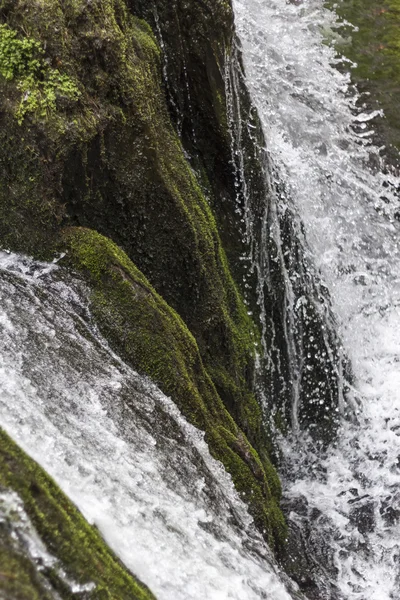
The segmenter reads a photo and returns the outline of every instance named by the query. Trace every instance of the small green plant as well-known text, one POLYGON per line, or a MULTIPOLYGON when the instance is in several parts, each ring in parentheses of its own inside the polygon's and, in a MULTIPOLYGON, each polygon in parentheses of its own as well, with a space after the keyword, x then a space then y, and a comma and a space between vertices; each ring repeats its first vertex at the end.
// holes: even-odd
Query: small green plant
POLYGON ((51 112, 56 111, 56 102, 58 97, 63 97, 73 101, 79 98, 80 92, 76 84, 71 78, 48 65, 44 58, 44 51, 39 41, 26 37, 20 39, 15 31, 5 24, 0 24, 0 75, 9 81, 16 81, 18 89, 22 95, 16 114, 16 117, 20 125, 28 113, 33 113, 44 119, 51 112))
POLYGON ((39 76, 42 69, 42 63, 43 51, 39 42, 29 38, 19 39, 16 32, 10 28, 5 24, 0 24, 0 72, 3 77, 9 80, 25 76, 27 74, 39 76))

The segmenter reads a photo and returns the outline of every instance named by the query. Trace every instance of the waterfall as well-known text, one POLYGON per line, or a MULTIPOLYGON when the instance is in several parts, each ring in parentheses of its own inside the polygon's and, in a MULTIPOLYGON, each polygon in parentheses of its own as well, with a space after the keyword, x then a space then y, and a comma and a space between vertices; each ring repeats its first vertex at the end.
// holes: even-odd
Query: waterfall
MULTIPOLYGON (((258 393, 279 445, 285 509, 289 524, 288 554, 278 566, 222 465, 211 457, 202 434, 185 420, 171 399, 115 355, 94 324, 89 309, 89 292, 84 282, 63 270, 62 262, 45 263, 0 251, 0 426, 53 477, 90 523, 94 524, 123 563, 162 600, 295 600, 394 600, 400 597, 400 315, 399 178, 382 166, 381 150, 372 144, 374 121, 385 116, 364 106, 331 42, 342 36, 334 10, 327 8, 322 0, 233 0, 238 38, 225 62, 225 85, 237 208, 243 233, 243 269, 248 308, 260 322, 263 336, 259 352, 258 393)), ((51 566, 55 560, 29 520, 22 501, 12 490, 0 489, 0 520, 10 517, 17 546, 32 548, 36 558, 51 566)), ((193 146, 197 146, 193 120, 195 95, 190 91, 188 71, 184 67, 184 86, 193 146)), ((171 99, 178 134, 184 134, 183 116, 171 99)), ((91 581, 82 587, 70 580, 71 594, 93 592, 91 581)), ((153 15, 162 51, 166 48, 157 11, 153 15)), ((164 53, 162 66, 168 92, 169 57, 164 53)))
MULTIPOLYGON (((109 545, 129 569, 151 588, 157 598, 173 600, 234 598, 284 600, 291 598, 274 565, 270 550, 257 532, 224 467, 210 456, 202 433, 187 423, 173 403, 148 381, 134 372, 113 354, 91 322, 86 288, 81 282, 71 278, 56 264, 38 263, 24 257, 2 252, 0 258, 0 424, 13 439, 50 474, 91 523, 95 524, 109 545)), ((38 548, 36 555, 51 560, 32 527, 23 517, 23 506, 15 494, 1 490, 0 512, 13 511, 19 513, 21 524, 14 519, 15 535, 27 539, 38 548)))
POLYGON ((261 325, 263 346, 259 376, 259 393, 266 415, 272 413, 279 429, 286 430, 288 426, 295 432, 306 429, 317 439, 327 442, 334 434, 339 415, 344 409, 344 382, 350 379, 349 368, 337 334, 337 324, 331 306, 329 294, 315 267, 313 257, 304 235, 304 228, 288 187, 280 176, 280 169, 266 149, 256 109, 246 91, 246 77, 242 64, 240 42, 236 40, 232 55, 226 59, 226 86, 227 106, 232 142, 232 163, 234 168, 237 209, 244 223, 244 254, 241 258, 248 267, 248 278, 256 288, 257 310, 261 325))
POLYGON ((400 597, 400 505, 400 410, 399 333, 400 327, 399 182, 394 175, 381 168, 380 149, 374 147, 371 141, 375 119, 382 118, 382 113, 369 111, 352 86, 348 74, 337 68, 341 60, 327 41, 341 37, 336 16, 321 0, 309 0, 302 3, 283 0, 235 0, 236 25, 242 45, 248 84, 265 132, 267 152, 279 172, 280 178, 304 224, 308 244, 325 286, 329 290, 344 346, 351 360, 354 377, 353 385, 346 384, 358 413, 356 422, 342 418, 335 445, 323 453, 306 434, 282 441, 281 446, 286 462, 284 479, 285 493, 294 541, 294 553, 303 554, 303 571, 309 572, 300 582, 310 598, 332 598, 366 600, 387 600, 400 597))

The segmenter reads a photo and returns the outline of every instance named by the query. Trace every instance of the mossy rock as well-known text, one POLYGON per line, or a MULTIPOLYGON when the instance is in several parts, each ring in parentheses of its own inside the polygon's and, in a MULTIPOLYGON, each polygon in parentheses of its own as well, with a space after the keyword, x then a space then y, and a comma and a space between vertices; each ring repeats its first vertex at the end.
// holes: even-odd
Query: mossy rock
MULTIPOLYGON (((239 44, 234 35, 234 16, 231 2, 224 0, 206 0, 202 2, 179 0, 168 1, 164 0, 127 0, 133 12, 143 18, 150 24, 162 50, 163 79, 170 115, 175 128, 178 132, 187 156, 210 203, 218 225, 219 232, 232 274, 240 287, 243 283, 243 277, 247 275, 242 258, 249 250, 243 219, 243 199, 235 173, 231 128, 229 117, 227 90, 227 76, 232 58, 239 44)), ((266 196, 259 162, 254 159, 257 152, 257 134, 250 139, 246 126, 243 133, 243 144, 245 159, 253 163, 252 194, 261 195, 265 203, 266 196)), ((239 83, 241 98, 249 109, 250 99, 243 77, 239 83)), ((252 310, 258 311, 253 296, 252 310)), ((253 121, 258 119, 255 111, 253 121)))
MULTIPOLYGON (((160 51, 150 27, 134 13, 134 4, 123 0, 34 0, 0 0, 0 21, 12 34, 13 43, 32 50, 25 67, 13 71, 11 77, 0 77, 0 246, 51 259, 65 227, 86 227, 117 243, 126 254, 117 266, 96 279, 90 269, 93 288, 93 312, 107 338, 137 369, 153 378, 180 407, 190 421, 206 431, 211 450, 227 466, 240 489, 248 497, 257 523, 278 546, 284 538, 284 525, 278 508, 279 482, 267 455, 270 443, 263 425, 261 410, 253 393, 256 348, 261 337, 246 309, 239 289, 233 280, 212 208, 218 205, 218 198, 209 199, 191 166, 168 112, 162 81, 160 51), (44 93, 40 80, 54 70, 78 92, 69 96, 57 88, 46 111, 28 110, 21 119, 20 106, 24 99, 21 84, 27 69, 40 93, 44 93), (121 267, 129 257, 140 271, 148 289, 148 280, 154 288, 141 304, 134 304, 131 291, 140 289, 123 276, 136 267, 121 267), (244 441, 237 445, 253 465, 250 443, 258 454, 263 473, 259 483, 231 444, 241 430, 244 441), (39 76, 30 63, 38 59, 39 76), (210 426, 215 418, 219 428, 210 426)), ((198 20, 199 35, 219 17, 225 22, 223 38, 215 29, 212 60, 218 60, 219 91, 223 85, 222 58, 232 32, 232 14, 229 2, 208 3, 205 14, 195 2, 192 7, 194 21, 198 20)), ((116 249, 100 251, 107 242, 86 231, 74 245, 79 267, 88 266, 87 261, 115 253, 116 249), (88 250, 83 257, 78 247, 88 250)), ((223 122, 221 96, 218 131, 225 140, 224 162, 228 161, 227 132, 223 122)))
POLYGON ((130 573, 126 569, 115 555, 108 548, 96 528, 89 525, 77 509, 45 472, 13 442, 7 434, 0 429, 0 489, 15 492, 23 503, 23 507, 48 552, 58 561, 58 567, 42 565, 39 569, 30 559, 16 548, 12 536, 12 528, 8 527, 5 519, 1 522, 0 533, 0 596, 12 600, 51 600, 55 597, 70 600, 75 596, 66 582, 66 578, 80 585, 94 584, 85 593, 85 598, 92 600, 154 600, 152 593, 130 573), (66 571, 61 577, 60 570, 66 571))
POLYGON ((231 153, 231 141, 227 121, 225 87, 225 75, 226 61, 231 51, 234 28, 234 16, 230 0, 205 0, 201 2, 180 0, 154 0, 150 3, 146 0, 126 0, 133 12, 150 23, 163 51, 164 84, 166 89, 172 119, 195 166, 204 172, 205 180, 209 180, 217 198, 225 188, 231 193, 233 186, 230 167, 231 153))
MULTIPOLYGON (((196 341, 180 317, 155 291, 144 276, 134 265, 123 251, 106 238, 91 230, 79 228, 71 228, 64 231, 64 243, 67 253, 64 260, 68 266, 84 274, 91 290, 91 312, 100 330, 110 342, 113 348, 140 373, 148 375, 167 394, 171 396, 182 412, 191 423, 205 432, 211 454, 223 463, 230 474, 237 489, 247 503, 257 526, 263 531, 272 547, 278 550, 283 547, 286 533, 286 528, 279 504, 281 491, 278 477, 269 459, 265 448, 258 453, 251 445, 245 434, 237 425, 223 404, 203 363, 196 341)), ((254 420, 258 428, 258 414, 249 409, 250 404, 257 408, 254 397, 250 397, 246 408, 249 412, 249 429, 254 431, 254 420)))
MULTIPOLYGON (((130 12, 124 0, 97 0, 89 5, 82 0, 27 2, 0 3, 0 15, 14 40, 33 48, 43 69, 45 65, 73 81, 80 97, 66 98, 58 91, 51 109, 43 116, 40 111, 27 113, 19 127, 18 118, 21 95, 19 70, 12 79, 0 78, 3 94, 0 141, 0 233, 3 247, 49 257, 60 227, 70 224, 93 228, 119 244, 162 296, 181 316, 195 337, 203 360, 213 377, 223 400, 240 426, 246 429, 254 370, 255 348, 259 335, 247 312, 230 272, 210 205, 186 159, 181 143, 171 124, 164 97, 159 50, 149 27, 130 12)), ((224 17, 229 21, 229 6, 220 2, 224 17)), ((203 12, 193 8, 201 26, 203 12)), ((253 402, 255 414, 261 412, 253 402)))

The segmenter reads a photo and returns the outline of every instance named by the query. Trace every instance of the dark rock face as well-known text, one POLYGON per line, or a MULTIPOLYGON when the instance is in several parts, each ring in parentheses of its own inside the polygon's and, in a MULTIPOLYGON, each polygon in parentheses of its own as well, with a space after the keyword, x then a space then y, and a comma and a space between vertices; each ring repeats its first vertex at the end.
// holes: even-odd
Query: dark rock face
POLYGON ((379 508, 379 512, 388 527, 395 525, 399 522, 400 518, 400 493, 395 491, 393 494, 386 497, 379 508))
POLYGON ((224 0, 193 2, 189 4, 183 0, 173 0, 169 2, 165 0, 129 0, 129 4, 134 12, 150 23, 163 51, 163 68, 164 82, 172 120, 197 171, 202 171, 203 183, 211 186, 216 198, 232 193, 231 142, 227 124, 225 86, 225 75, 226 61, 231 53, 233 30, 233 13, 230 3, 224 0))
MULTIPOLYGON (((239 258, 246 251, 245 232, 242 215, 238 209, 244 208, 238 195, 234 161, 232 154, 232 134, 227 107, 227 74, 236 43, 234 35, 233 14, 230 3, 223 0, 199 2, 188 4, 182 0, 167 2, 163 0, 128 0, 134 12, 150 23, 162 51, 161 61, 164 87, 171 120, 182 142, 186 156, 212 209, 218 225, 219 234, 232 272, 237 283, 241 286, 246 272, 239 258)), ((253 141, 243 140, 255 170, 260 170, 260 164, 254 162, 255 147, 253 141)), ((250 100, 244 80, 241 80, 241 94, 250 108, 250 100)))
POLYGON ((368 495, 364 498, 357 498, 354 502, 349 514, 349 519, 352 524, 357 526, 358 531, 363 534, 369 533, 373 531, 375 527, 375 504, 368 495))
POLYGON ((306 498, 302 496, 284 501, 284 510, 288 518, 288 541, 285 554, 281 562, 285 570, 299 586, 301 590, 309 600, 340 600, 341 596, 334 583, 337 571, 333 558, 328 550, 320 533, 319 526, 323 529, 331 526, 320 511, 310 508, 306 498))

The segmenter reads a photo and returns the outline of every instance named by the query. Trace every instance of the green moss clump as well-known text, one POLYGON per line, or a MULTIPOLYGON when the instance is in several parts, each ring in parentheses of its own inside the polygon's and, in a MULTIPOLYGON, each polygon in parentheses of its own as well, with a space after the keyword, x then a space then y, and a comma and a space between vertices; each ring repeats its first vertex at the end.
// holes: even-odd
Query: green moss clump
POLYGON ((86 229, 74 228, 65 230, 64 236, 67 252, 68 265, 84 273, 91 288, 91 311, 101 331, 119 354, 125 358, 140 373, 148 375, 167 394, 171 396, 188 420, 206 433, 206 440, 213 456, 222 462, 231 475, 236 488, 248 504, 251 513, 257 525, 266 536, 272 547, 279 549, 283 546, 286 534, 286 528, 279 504, 281 490, 278 477, 266 454, 260 456, 231 417, 218 395, 214 385, 203 364, 196 341, 178 314, 166 304, 120 248, 96 232, 86 229))
POLYGON ((58 95, 71 100, 79 99, 80 92, 75 82, 67 75, 49 66, 44 60, 44 52, 40 43, 36 40, 28 37, 18 38, 17 33, 6 24, 0 24, 0 75, 7 80, 16 80, 17 88, 21 94, 21 98, 16 114, 17 121, 20 125, 27 113, 37 113, 44 119, 48 112, 56 110, 56 102, 58 95))
MULTIPOLYGON (((150 591, 126 570, 115 555, 109 550, 96 529, 88 524, 76 508, 60 490, 53 480, 8 437, 4 432, 0 429, 0 485, 17 493, 24 504, 24 508, 41 539, 50 553, 60 561, 60 565, 70 579, 82 585, 93 582, 96 586, 93 591, 85 593, 85 598, 92 600, 150 600, 154 598, 150 591)), ((0 595, 17 600, 49 600, 54 597, 48 590, 49 583, 62 599, 69 600, 74 596, 55 568, 46 567, 39 572, 27 558, 15 550, 4 524, 0 529, 0 595)))
POLYGON ((42 71, 42 57, 43 51, 39 42, 28 38, 18 39, 15 31, 5 24, 0 24, 0 75, 9 80, 32 75, 32 76, 39 77, 42 71))

